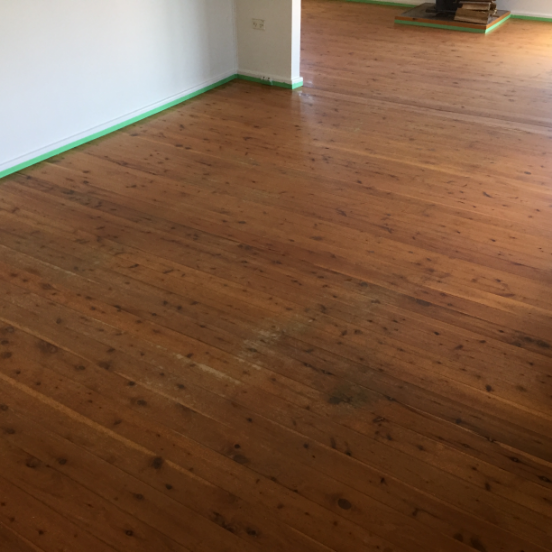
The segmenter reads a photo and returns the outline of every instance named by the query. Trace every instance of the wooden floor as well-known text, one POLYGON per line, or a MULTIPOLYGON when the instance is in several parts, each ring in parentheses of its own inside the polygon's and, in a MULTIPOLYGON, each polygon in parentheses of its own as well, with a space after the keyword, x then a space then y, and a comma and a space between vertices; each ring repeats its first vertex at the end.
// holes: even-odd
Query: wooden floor
POLYGON ((360 552, 542 552, 552 547, 552 26, 513 20, 489 37, 394 25, 395 8, 322 0, 304 0, 304 89, 292 92, 238 80, 148 120, 3 180, 0 190, 0 552, 360 552))

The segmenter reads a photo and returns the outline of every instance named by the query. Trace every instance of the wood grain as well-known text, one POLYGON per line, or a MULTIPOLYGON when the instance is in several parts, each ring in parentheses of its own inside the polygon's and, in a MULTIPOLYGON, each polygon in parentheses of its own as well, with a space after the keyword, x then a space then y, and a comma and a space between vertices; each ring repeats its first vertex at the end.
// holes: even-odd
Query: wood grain
POLYGON ((552 39, 545 24, 512 20, 489 37, 393 25, 395 8, 325 0, 303 1, 303 89, 291 92, 237 80, 149 119, 3 180, 0 186, 0 548, 8 552, 109 551, 265 552, 291 550, 303 552, 552 551, 552 285, 551 78, 547 67, 552 39))

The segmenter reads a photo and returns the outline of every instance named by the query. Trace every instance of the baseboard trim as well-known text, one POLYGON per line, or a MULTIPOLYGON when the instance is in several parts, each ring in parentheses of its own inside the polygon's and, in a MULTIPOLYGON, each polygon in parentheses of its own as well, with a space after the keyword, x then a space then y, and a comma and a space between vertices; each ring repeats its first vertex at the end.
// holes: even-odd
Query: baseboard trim
POLYGON ((256 77, 251 76, 242 74, 238 74, 237 77, 238 79, 262 84, 270 86, 274 86, 289 89, 295 89, 299 88, 303 86, 303 80, 302 78, 293 83, 288 83, 274 80, 270 78, 266 78, 256 77))
POLYGON ((83 137, 46 152, 0 171, 0 179, 4 178, 19 171, 92 141, 105 136, 182 103, 236 79, 240 79, 288 89, 295 89, 303 86, 303 79, 293 83, 288 83, 246 76, 247 75, 233 74, 216 82, 145 112, 113 125, 102 130, 83 137))

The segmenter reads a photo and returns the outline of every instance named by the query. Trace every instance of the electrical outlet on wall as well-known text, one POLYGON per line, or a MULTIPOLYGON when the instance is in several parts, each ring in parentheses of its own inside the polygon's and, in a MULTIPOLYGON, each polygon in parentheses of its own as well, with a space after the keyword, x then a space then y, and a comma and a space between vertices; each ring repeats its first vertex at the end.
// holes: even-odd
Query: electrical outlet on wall
POLYGON ((265 30, 265 21, 260 19, 252 19, 252 23, 253 29, 258 30, 265 30))

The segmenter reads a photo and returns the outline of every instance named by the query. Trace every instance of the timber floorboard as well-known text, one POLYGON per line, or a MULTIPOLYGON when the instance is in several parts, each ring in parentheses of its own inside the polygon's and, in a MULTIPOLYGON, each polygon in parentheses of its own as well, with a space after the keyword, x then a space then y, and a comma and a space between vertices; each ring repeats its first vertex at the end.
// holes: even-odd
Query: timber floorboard
POLYGON ((547 24, 512 20, 488 37, 393 24, 398 8, 328 0, 303 0, 303 88, 294 92, 237 80, 151 118, 4 179, 0 189, 0 552, 333 552, 543 552, 552 550, 552 137, 552 35, 547 24))

